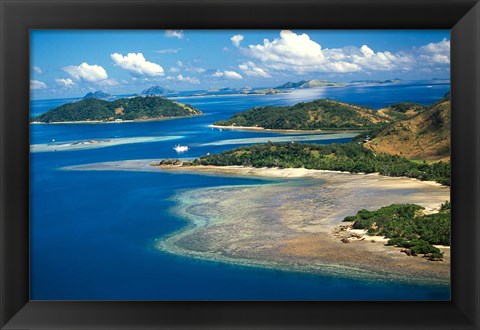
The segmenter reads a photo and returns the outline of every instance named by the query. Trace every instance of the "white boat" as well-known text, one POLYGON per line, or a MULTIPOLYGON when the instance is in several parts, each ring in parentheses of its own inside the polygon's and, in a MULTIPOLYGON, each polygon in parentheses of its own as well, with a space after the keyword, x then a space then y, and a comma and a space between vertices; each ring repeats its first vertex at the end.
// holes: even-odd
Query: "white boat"
POLYGON ((177 152, 184 152, 189 150, 189 147, 187 146, 176 145, 173 149, 177 152))

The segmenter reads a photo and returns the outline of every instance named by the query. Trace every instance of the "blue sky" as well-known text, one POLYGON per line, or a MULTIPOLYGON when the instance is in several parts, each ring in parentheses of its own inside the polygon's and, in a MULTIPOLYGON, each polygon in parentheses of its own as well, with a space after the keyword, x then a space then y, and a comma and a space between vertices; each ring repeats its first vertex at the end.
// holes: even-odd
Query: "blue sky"
POLYGON ((138 93, 149 86, 157 85, 178 91, 206 89, 213 87, 274 87, 288 81, 298 81, 304 79, 323 79, 342 82, 367 79, 391 79, 418 80, 449 77, 450 61, 450 36, 448 30, 384 30, 374 31, 282 30, 199 30, 103 31, 87 30, 75 31, 35 30, 31 32, 31 84, 32 98, 36 99, 73 97, 82 96, 90 91, 101 90, 114 94, 125 94, 138 93))

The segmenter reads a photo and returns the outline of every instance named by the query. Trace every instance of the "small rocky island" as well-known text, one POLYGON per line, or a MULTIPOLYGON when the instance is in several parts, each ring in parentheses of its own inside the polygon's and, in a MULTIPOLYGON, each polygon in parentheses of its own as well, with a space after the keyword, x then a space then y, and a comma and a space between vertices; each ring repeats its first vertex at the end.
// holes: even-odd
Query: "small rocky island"
POLYGON ((164 98, 153 96, 141 97, 123 98, 113 101, 109 101, 93 98, 84 99, 76 102, 68 103, 53 109, 37 117, 32 119, 32 122, 49 123, 82 122, 117 122, 128 121, 157 120, 200 115, 201 111, 190 105, 176 102, 164 98))

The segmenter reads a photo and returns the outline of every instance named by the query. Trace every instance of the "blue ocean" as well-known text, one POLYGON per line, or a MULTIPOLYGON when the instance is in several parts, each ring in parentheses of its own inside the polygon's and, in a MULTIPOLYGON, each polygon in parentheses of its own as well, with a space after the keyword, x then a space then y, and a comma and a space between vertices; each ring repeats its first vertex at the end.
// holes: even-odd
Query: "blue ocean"
MULTIPOLYGON (((31 124, 30 129, 31 145, 107 139, 119 139, 155 137, 151 142, 127 143, 107 147, 53 152, 32 152, 30 160, 31 209, 30 221, 31 257, 30 292, 32 300, 441 300, 450 299, 450 287, 376 282, 236 265, 188 258, 163 252, 155 248, 155 242, 186 225, 186 221, 170 211, 174 204, 172 197, 179 190, 228 185, 261 184, 268 181, 258 179, 167 173, 124 171, 68 171, 61 169, 66 166, 123 160, 175 158, 179 156, 173 148, 176 144, 187 145, 191 148, 180 157, 193 158, 260 141, 287 139, 321 143, 348 142, 352 138, 299 134, 222 130, 209 127, 214 121, 229 118, 232 114, 263 105, 289 105, 321 98, 330 98, 378 109, 389 104, 406 101, 432 105, 451 89, 448 82, 427 81, 385 85, 336 87, 299 90, 287 94, 267 95, 179 96, 173 100, 192 105, 203 112, 204 116, 162 121, 109 124, 31 124)), ((75 99, 31 100, 31 117, 35 116, 75 99)))

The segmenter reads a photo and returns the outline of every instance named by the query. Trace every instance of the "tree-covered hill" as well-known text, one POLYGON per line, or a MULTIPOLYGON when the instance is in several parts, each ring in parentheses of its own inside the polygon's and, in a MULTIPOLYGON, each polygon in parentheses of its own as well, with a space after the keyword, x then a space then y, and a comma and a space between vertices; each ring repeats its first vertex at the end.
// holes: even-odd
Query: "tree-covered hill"
MULTIPOLYGON (((273 143, 261 144, 238 148, 226 151, 220 154, 205 155, 190 162, 183 162, 183 166, 207 165, 222 166, 228 166, 232 165, 258 167, 301 168, 312 169, 346 171, 353 173, 379 173, 386 176, 402 176, 438 182, 445 185, 450 185, 450 163, 439 162, 431 164, 414 162, 398 155, 378 154, 356 143, 352 142, 344 144, 331 144, 327 145, 295 143, 273 143)), ((174 165, 171 160, 167 160, 159 165, 174 165)))
POLYGON ((372 140, 365 143, 365 147, 369 148, 373 151, 401 155, 410 159, 443 160, 445 161, 450 159, 450 136, 451 110, 450 97, 448 94, 445 98, 431 106, 423 108, 416 106, 416 111, 411 108, 406 107, 404 112, 407 117, 403 119, 396 121, 377 131, 371 133, 372 140))
POLYGON ((322 99, 304 103, 304 102, 291 106, 270 106, 256 107, 241 113, 237 113, 227 120, 216 121, 214 125, 227 126, 237 126, 260 127, 268 129, 289 129, 300 130, 323 129, 365 129, 383 126, 391 122, 391 118, 387 116, 379 114, 372 109, 329 99, 322 99))
POLYGON ((49 111, 31 120, 31 121, 48 123, 51 122, 92 121, 138 120, 159 119, 199 115, 201 112, 189 105, 183 104, 159 97, 134 97, 132 98, 124 98, 113 101, 108 101, 94 98, 84 99, 80 101, 65 104, 49 111))

